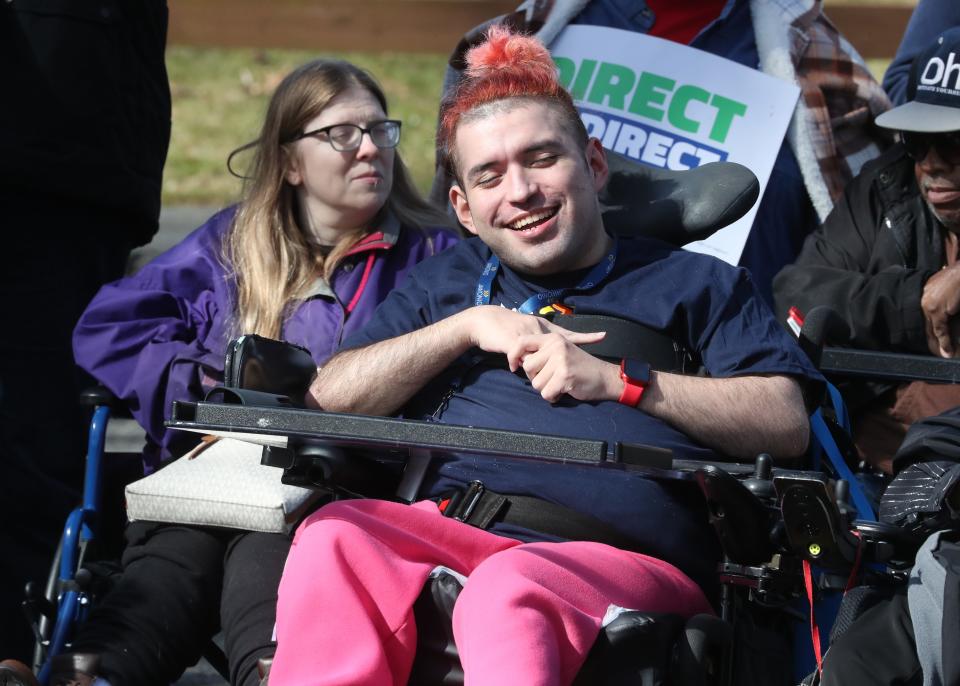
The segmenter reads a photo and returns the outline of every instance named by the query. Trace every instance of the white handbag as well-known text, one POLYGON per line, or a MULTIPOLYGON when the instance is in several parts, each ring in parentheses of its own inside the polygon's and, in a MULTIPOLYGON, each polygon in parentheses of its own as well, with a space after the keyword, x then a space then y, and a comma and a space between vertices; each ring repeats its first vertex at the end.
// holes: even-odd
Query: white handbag
POLYGON ((221 438, 203 443, 194 450, 152 474, 128 485, 125 492, 128 519, 233 528, 243 530, 279 533, 288 532, 319 495, 317 491, 281 483, 282 469, 260 465, 262 446, 229 438, 221 438))

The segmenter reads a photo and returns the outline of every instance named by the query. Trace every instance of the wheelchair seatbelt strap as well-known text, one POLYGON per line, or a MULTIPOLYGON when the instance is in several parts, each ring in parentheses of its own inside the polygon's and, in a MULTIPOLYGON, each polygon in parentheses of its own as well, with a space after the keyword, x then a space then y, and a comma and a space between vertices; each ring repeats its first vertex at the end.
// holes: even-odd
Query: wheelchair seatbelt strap
POLYGON ((487 531, 495 523, 505 523, 568 540, 592 541, 635 552, 644 552, 646 547, 616 529, 611 525, 588 514, 533 496, 497 493, 489 489, 480 480, 474 480, 464 487, 436 500, 443 515, 487 531))
POLYGON ((811 427, 821 447, 838 476, 848 482, 850 495, 858 512, 858 518, 876 522, 876 513, 861 486, 843 458, 823 417, 820 408, 810 416, 811 427))

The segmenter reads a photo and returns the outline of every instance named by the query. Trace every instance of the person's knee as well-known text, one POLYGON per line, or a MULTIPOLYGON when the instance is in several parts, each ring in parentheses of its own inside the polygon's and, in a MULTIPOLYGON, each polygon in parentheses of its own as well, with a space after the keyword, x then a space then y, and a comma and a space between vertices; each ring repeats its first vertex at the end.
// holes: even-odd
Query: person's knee
POLYGON ((197 621, 202 617, 204 625, 216 626, 223 576, 224 540, 215 532, 196 527, 150 523, 134 523, 129 526, 133 530, 128 536, 128 545, 122 557, 123 571, 112 590, 104 599, 107 606, 117 602, 147 615, 145 607, 160 604, 165 615, 183 615, 184 621, 195 612, 197 621))
POLYGON ((538 555, 521 545, 497 553, 488 557, 472 571, 455 607, 455 614, 467 613, 477 611, 484 613, 501 610, 509 612, 530 604, 535 590, 543 587, 539 580, 545 572, 543 561, 538 555))
POLYGON ((240 532, 228 543, 224 560, 224 594, 230 589, 236 589, 242 594, 246 588, 253 588, 259 585, 271 586, 275 588, 280 578, 291 543, 290 537, 284 534, 255 532, 240 532))
POLYGON ((304 519, 297 529, 294 538, 294 546, 301 538, 314 536, 320 531, 341 532, 350 528, 349 523, 361 526, 370 519, 376 517, 376 507, 380 501, 357 499, 336 501, 326 504, 322 507, 304 519), (349 525, 347 527, 339 526, 335 522, 349 525))
POLYGON ((156 564, 166 564, 185 569, 217 569, 219 577, 224 550, 224 543, 216 533, 200 527, 150 522, 131 522, 126 533, 127 544, 122 560, 125 568, 141 563, 156 564))

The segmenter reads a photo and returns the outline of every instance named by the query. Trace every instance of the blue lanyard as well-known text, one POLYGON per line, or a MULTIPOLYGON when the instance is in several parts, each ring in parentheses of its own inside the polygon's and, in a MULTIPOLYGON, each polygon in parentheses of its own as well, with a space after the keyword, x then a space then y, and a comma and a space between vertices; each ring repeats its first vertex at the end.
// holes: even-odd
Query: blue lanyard
MULTIPOLYGON (((556 289, 534 294, 525 301, 517 308, 518 312, 526 314, 537 314, 540 309, 561 299, 563 295, 573 291, 587 290, 603 282, 611 272, 615 264, 618 250, 618 241, 614 237, 612 246, 607 255, 596 265, 592 268, 579 285, 573 288, 556 289)), ((499 270, 500 263, 498 257, 492 253, 481 274, 476 288, 475 299, 475 305, 486 305, 490 303, 493 283, 499 270)))

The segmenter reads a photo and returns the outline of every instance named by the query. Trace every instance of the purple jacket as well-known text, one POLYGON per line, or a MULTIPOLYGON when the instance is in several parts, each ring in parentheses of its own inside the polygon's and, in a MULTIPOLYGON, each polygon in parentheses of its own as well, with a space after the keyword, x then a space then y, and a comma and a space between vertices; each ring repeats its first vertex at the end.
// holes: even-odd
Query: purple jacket
MULTIPOLYGON (((73 345, 76 362, 125 402, 147 434, 148 443, 143 460, 149 472, 161 460, 177 454, 182 432, 166 431, 163 425, 174 400, 199 400, 211 385, 222 379, 227 340, 242 333, 231 326, 236 285, 222 263, 222 239, 230 225, 236 208, 229 208, 217 213, 180 243, 145 266, 136 274, 104 286, 90 303, 74 330, 73 345)), ((283 325, 281 338, 308 348, 319 365, 332 355, 344 337, 363 326, 390 290, 401 283, 410 269, 417 263, 457 242, 455 234, 439 228, 424 233, 401 227, 395 219, 388 219, 381 231, 362 241, 339 265, 332 278, 332 288, 320 279, 308 298, 297 307, 283 325)))

